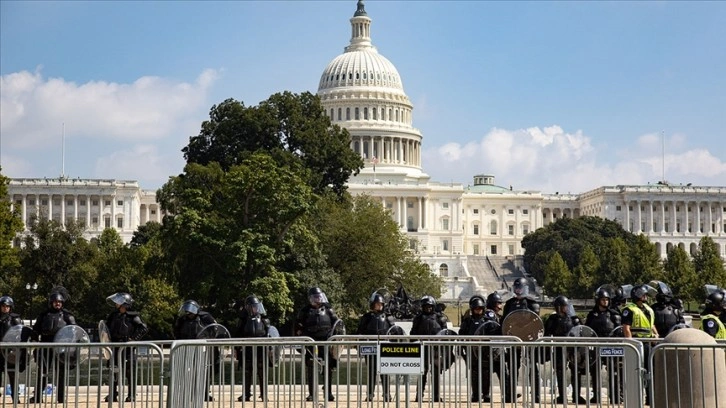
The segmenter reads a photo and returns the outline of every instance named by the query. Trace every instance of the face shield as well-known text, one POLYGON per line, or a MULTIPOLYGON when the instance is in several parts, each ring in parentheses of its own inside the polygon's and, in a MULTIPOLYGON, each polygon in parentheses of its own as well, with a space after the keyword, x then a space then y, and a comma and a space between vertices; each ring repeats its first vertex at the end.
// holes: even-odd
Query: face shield
POLYGON ((199 305, 194 301, 187 301, 182 304, 182 305, 179 310, 179 315, 183 315, 190 314, 197 315, 199 312, 199 305))
POLYGON ((319 307, 323 305, 328 303, 328 300, 325 294, 321 292, 322 293, 319 293, 313 294, 309 296, 309 301, 311 305, 315 307, 319 307))
POLYGON ((573 317, 576 315, 574 308, 572 304, 568 304, 566 305, 556 306, 557 312, 562 315, 564 316, 573 317))
POLYGON ((114 294, 107 297, 106 300, 107 304, 115 308, 124 305, 128 308, 132 302, 130 295, 126 293, 119 292, 114 294))
POLYGON ((254 302, 252 303, 248 303, 245 307, 245 308, 247 312, 250 316, 265 315, 267 313, 266 312, 262 303, 263 302, 254 302))
POLYGON ((529 295, 529 285, 516 285, 514 286, 513 287, 513 292, 515 296, 521 298, 521 297, 525 297, 529 295))
MULTIPOLYGON (((646 290, 647 296, 650 298, 654 298, 658 293, 658 289, 650 285, 645 284, 644 286, 646 290)), ((669 289, 668 289, 669 291, 671 290, 669 289)))

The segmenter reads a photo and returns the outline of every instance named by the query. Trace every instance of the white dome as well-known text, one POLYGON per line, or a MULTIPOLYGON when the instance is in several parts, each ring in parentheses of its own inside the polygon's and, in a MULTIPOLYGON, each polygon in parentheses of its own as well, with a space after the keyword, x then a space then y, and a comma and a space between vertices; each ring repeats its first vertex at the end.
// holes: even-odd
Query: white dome
POLYGON ((396 68, 389 60, 372 49, 364 50, 348 51, 338 56, 331 61, 322 73, 319 86, 319 91, 340 87, 353 87, 357 86, 374 87, 382 87, 390 89, 397 89, 403 91, 402 81, 396 68))

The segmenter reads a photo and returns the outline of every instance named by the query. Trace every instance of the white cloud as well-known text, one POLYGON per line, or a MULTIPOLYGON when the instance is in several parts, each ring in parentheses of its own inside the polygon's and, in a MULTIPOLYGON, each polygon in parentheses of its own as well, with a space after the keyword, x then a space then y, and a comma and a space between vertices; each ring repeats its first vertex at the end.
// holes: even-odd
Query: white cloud
MULTIPOLYGON (((662 150, 662 136, 658 134, 643 135, 635 140, 632 146, 621 146, 621 152, 617 155, 609 150, 615 147, 606 145, 596 150, 591 139, 580 130, 570 134, 559 126, 542 127, 514 130, 492 128, 481 140, 464 143, 448 143, 442 146, 428 148, 423 150, 423 167, 432 177, 433 181, 472 183, 473 175, 483 173, 495 175, 497 184, 505 186, 511 185, 517 190, 539 190, 547 193, 560 192, 580 193, 604 185, 633 184, 645 184, 662 179, 663 158, 659 154, 662 150)), ((696 185, 723 185, 726 180, 726 162, 702 148, 686 149, 688 139, 683 135, 672 135, 666 139, 666 151, 678 151, 665 156, 666 179, 677 184, 691 182, 696 185)))
POLYGON ((91 81, 80 85, 60 78, 44 78, 39 69, 34 72, 23 71, 0 76, 0 130, 4 147, 24 149, 48 145, 49 141, 58 139, 65 123, 66 138, 110 139, 132 141, 146 141, 160 139, 171 135, 178 131, 178 124, 192 114, 198 114, 199 110, 207 107, 207 94, 219 74, 214 70, 204 70, 193 83, 181 82, 153 76, 142 77, 129 84, 100 81, 91 81))
POLYGON ((133 180, 139 181, 142 188, 154 188, 159 187, 168 180, 168 176, 179 174, 183 168, 183 160, 178 150, 162 154, 157 146, 146 144, 139 144, 124 150, 116 151, 110 154, 96 159, 93 178, 133 180))

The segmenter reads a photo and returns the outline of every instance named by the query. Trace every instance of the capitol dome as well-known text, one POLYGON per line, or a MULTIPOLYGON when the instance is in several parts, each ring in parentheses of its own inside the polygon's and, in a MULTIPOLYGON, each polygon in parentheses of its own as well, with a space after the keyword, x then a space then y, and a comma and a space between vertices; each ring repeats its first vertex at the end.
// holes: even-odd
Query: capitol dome
POLYGON ((401 77, 396 67, 373 46, 370 35, 371 20, 368 16, 363 1, 358 1, 356 11, 351 19, 351 35, 350 44, 328 64, 321 75, 318 92, 323 108, 333 123, 347 129, 351 135, 351 148, 363 157, 365 164, 360 176, 378 178, 414 179, 429 178, 421 170, 421 133, 411 125, 413 106, 404 91, 401 77))

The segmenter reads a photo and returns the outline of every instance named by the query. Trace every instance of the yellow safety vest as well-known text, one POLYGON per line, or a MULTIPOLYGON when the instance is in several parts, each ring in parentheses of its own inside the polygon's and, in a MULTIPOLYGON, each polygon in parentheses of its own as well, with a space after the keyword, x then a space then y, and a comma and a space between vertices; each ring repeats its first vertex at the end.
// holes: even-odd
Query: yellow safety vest
MULTIPOLYGON (((712 314, 708 314, 703 316, 702 317, 702 322, 707 319, 711 319, 716 322, 717 326, 718 324, 719 329, 715 336, 713 337, 716 339, 726 339, 726 327, 723 323, 718 316, 712 314)), ((702 328, 705 332, 705 330, 702 323, 702 328)))
POLYGON ((654 312, 648 305, 644 303, 643 306, 648 315, 639 307, 634 303, 630 302, 625 305, 625 309, 629 310, 633 315, 633 319, 631 327, 631 332, 633 337, 644 338, 649 338, 653 337, 652 328, 652 323, 654 320, 654 312))

